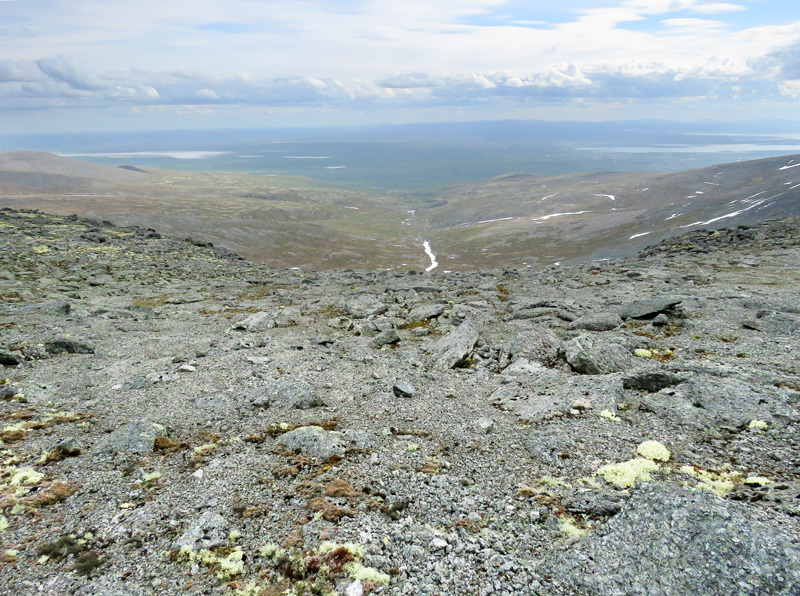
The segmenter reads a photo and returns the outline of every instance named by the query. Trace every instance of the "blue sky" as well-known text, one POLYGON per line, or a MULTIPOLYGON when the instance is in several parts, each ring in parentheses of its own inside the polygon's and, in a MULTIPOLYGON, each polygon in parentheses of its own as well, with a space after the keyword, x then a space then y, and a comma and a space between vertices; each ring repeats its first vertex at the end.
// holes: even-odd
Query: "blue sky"
POLYGON ((640 118, 736 120, 766 118, 800 119, 800 3, 784 0, 577 0, 546 1, 494 0, 69 0, 0 0, 0 129, 5 132, 322 125, 498 119, 603 120, 640 118))

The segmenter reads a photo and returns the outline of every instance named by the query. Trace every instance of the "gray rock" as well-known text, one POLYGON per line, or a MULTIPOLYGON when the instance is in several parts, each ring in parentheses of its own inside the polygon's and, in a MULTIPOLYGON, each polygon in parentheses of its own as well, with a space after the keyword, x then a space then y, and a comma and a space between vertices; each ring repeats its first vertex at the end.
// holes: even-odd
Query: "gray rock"
POLYGON ((54 449, 65 456, 69 457, 73 457, 77 456, 81 454, 81 450, 78 446, 77 442, 72 438, 67 438, 57 443, 54 447, 54 449))
POLYGON ((747 328, 754 329, 768 334, 792 336, 797 335, 800 331, 800 317, 794 316, 790 314, 778 312, 761 312, 755 320, 746 321, 743 325, 747 328))
POLYGON ((22 306, 16 310, 16 315, 25 315, 33 313, 47 313, 65 315, 71 314, 71 306, 69 302, 61 299, 45 301, 40 303, 22 306))
POLYGON ((410 323, 415 323, 438 317, 444 312, 446 305, 442 303, 430 303, 417 306, 410 311, 406 317, 406 320, 410 323))
POLYGON ((728 426, 733 427, 745 427, 754 419, 773 421, 776 413, 780 413, 784 416, 796 410, 787 403, 788 397, 778 388, 770 386, 759 386, 733 378, 720 378, 701 375, 677 386, 643 396, 641 401, 647 409, 665 418, 686 426, 697 428, 728 426))
POLYGON ((632 365, 632 357, 630 351, 626 348, 614 342, 599 341, 587 335, 583 335, 563 343, 562 350, 567 361, 575 371, 581 374, 595 375, 606 374, 623 371, 632 365))
POLYGON ((623 307, 619 312, 619 316, 623 319, 633 318, 636 319, 652 319, 657 315, 662 313, 669 314, 675 312, 676 307, 684 301, 680 298, 674 297, 657 297, 645 300, 637 300, 623 307))
POLYGON ((218 513, 208 510, 203 513, 194 524, 187 529, 178 539, 172 547, 179 548, 185 546, 190 546, 193 550, 204 549, 211 549, 217 547, 226 545, 228 540, 229 530, 228 522, 218 513))
POLYGON ((315 391, 304 385, 296 383, 276 380, 271 381, 251 392, 247 397, 248 401, 255 407, 277 407, 285 409, 308 409, 324 405, 323 401, 315 391))
POLYGON ((483 322, 476 319, 468 319, 452 331, 437 341, 430 350, 430 365, 437 370, 447 370, 464 364, 471 354, 483 327, 483 322))
POLYGON ((0 365, 10 367, 16 366, 22 363, 22 358, 17 354, 8 351, 0 350, 0 365))
POLYGON ((639 371, 623 379, 623 387, 626 389, 631 389, 652 392, 656 392, 666 388, 674 386, 686 381, 686 377, 667 371, 639 371))
POLYGON ((669 324, 669 318, 665 313, 660 313, 652 320, 652 325, 655 327, 661 327, 665 326, 669 324))
POLYGON ((387 306, 375 297, 370 295, 359 295, 348 299, 345 303, 343 310, 354 319, 362 319, 385 313, 387 310, 387 306))
POLYGON ((51 340, 45 341, 44 345, 47 352, 54 355, 59 354, 95 354, 94 348, 85 342, 69 338, 57 338, 51 340))
POLYGON ((380 332, 376 337, 371 340, 370 345, 375 348, 380 348, 386 345, 390 345, 399 342, 401 338, 396 330, 392 328, 380 332))
POLYGON ((521 332, 503 349, 513 363, 520 359, 525 359, 536 362, 548 367, 557 365, 561 341, 550 329, 543 327, 539 327, 521 332))
POLYGON ((345 437, 340 433, 333 431, 328 431, 316 426, 304 426, 291 431, 281 436, 280 441, 288 450, 305 454, 320 460, 325 460, 335 455, 343 456, 346 446, 345 437))
POLYGON ((137 390, 144 389, 152 385, 153 381, 145 375, 137 375, 127 380, 121 385, 124 390, 137 390))
POLYGON ((564 508, 571 513, 590 516, 609 517, 620 512, 628 496, 625 492, 609 489, 605 490, 599 490, 579 491, 564 500, 564 508))
POLYGON ((618 377, 595 376, 576 377, 548 369, 541 369, 538 373, 523 377, 518 377, 518 382, 502 385, 489 396, 490 404, 503 410, 514 412, 521 419, 534 422, 543 420, 555 413, 569 411, 579 400, 585 409, 616 411, 616 402, 622 401, 624 395, 621 381, 618 377))
POLYGON ((265 311, 261 311, 253 314, 242 320, 233 324, 229 329, 232 330, 250 332, 255 332, 274 328, 276 325, 271 313, 265 311))
POLYGON ((119 452, 137 454, 145 454, 153 451, 156 438, 167 436, 166 428, 162 425, 143 420, 138 420, 124 425, 115 430, 98 445, 97 450, 103 453, 114 453, 119 452))
POLYGON ((393 388, 393 392, 395 396, 400 397, 414 397, 416 393, 414 386, 410 383, 401 381, 394 384, 393 388))
POLYGON ((481 417, 474 422, 475 429, 479 432, 483 434, 489 434, 494 431, 495 427, 495 423, 491 418, 481 417))
POLYGON ((623 322, 622 318, 615 313, 596 313, 598 314, 588 315, 577 319, 572 322, 569 327, 571 329, 577 329, 591 331, 607 331, 615 329, 620 326, 623 322))
POLYGON ((685 596, 691 594, 710 596, 746 595, 759 596, 788 596, 800 593, 800 552, 792 537, 754 519, 742 505, 720 499, 707 491, 696 491, 667 484, 646 483, 635 491, 621 513, 612 518, 597 532, 582 540, 577 547, 552 553, 539 565, 537 572, 552 582, 555 593, 580 594, 584 596, 685 596))

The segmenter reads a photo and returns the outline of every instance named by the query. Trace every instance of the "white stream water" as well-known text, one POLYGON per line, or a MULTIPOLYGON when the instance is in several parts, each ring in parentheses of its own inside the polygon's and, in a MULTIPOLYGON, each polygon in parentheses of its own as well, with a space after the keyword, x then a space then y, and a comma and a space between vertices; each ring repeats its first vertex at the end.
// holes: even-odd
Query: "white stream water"
POLYGON ((439 263, 437 262, 435 254, 432 252, 429 241, 424 241, 423 245, 425 252, 431 260, 431 264, 427 267, 425 271, 430 271, 437 267, 439 263))

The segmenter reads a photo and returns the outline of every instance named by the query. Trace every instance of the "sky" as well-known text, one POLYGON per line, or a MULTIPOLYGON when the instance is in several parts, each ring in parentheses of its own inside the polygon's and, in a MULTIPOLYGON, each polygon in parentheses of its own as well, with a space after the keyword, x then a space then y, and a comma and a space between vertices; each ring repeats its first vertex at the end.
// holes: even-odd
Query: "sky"
POLYGON ((340 125, 506 119, 597 121, 646 118, 689 120, 800 119, 800 1, 785 0, 313 0, 0 0, 0 133, 340 125))

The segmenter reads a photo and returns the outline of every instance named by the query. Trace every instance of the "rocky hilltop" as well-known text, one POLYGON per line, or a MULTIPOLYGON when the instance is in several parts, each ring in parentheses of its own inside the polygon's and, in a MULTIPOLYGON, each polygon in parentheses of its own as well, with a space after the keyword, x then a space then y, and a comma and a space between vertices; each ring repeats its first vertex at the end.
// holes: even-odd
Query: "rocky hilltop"
POLYGON ((673 237, 633 258, 568 267, 429 274, 352 271, 312 272, 271 268, 194 241, 163 237, 150 229, 117 227, 101 221, 8 209, 0 211, 0 398, 2 449, 0 475, 0 592, 120 596, 177 594, 504 595, 788 595, 800 593, 800 364, 800 218, 673 237))

